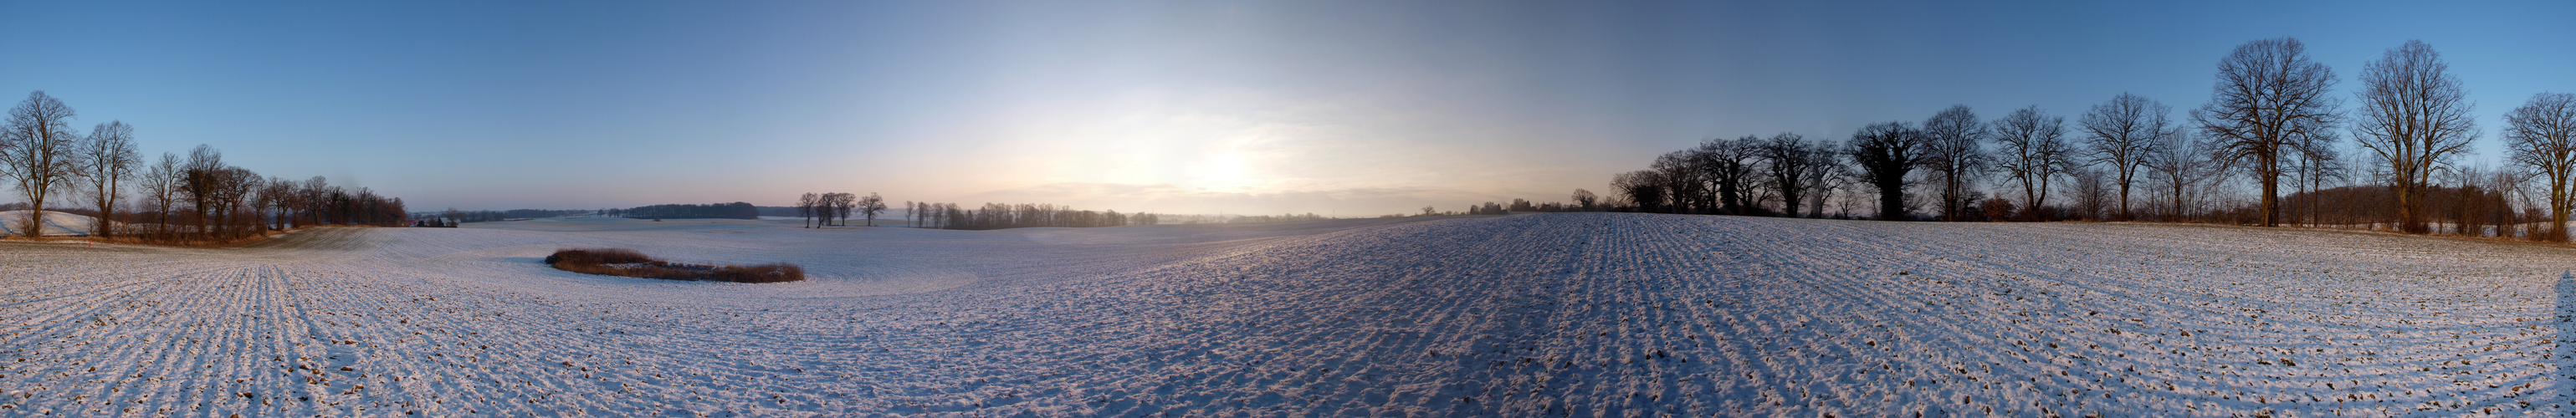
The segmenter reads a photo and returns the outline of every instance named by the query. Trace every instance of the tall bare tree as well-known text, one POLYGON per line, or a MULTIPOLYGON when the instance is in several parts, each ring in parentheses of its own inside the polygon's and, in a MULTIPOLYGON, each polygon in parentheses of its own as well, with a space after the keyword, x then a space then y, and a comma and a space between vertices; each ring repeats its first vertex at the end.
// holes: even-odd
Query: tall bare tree
POLYGON ((2411 41, 2385 52, 2382 58, 2366 65, 2361 76, 2362 90, 2358 92, 2361 120, 2354 128, 2358 140, 2385 164, 2396 195, 2401 231, 2427 233, 2423 192, 2434 170, 2466 150, 2479 134, 2470 112, 2473 107, 2459 78, 2447 72, 2447 65, 2427 43, 2411 41))
POLYGON ((1582 211, 1590 211, 1594 210, 1595 204, 1598 200, 1598 196, 1592 192, 1587 190, 1578 188, 1571 195, 1571 199, 1578 204, 1582 211))
POLYGON ((2283 171, 2283 153, 2302 137, 2325 134, 2339 120, 2335 109, 2341 104, 2327 95, 2335 81, 2331 68, 2313 60, 2295 37, 2253 41, 2240 46, 2219 62, 2212 100, 2190 114, 2199 128, 2231 162, 2244 163, 2261 185, 2260 222, 2265 227, 2279 224, 2278 183, 2283 171))
POLYGON ((1819 168, 1816 164, 1815 154, 1819 152, 1818 146, 1808 143, 1802 136, 1792 133, 1782 133, 1761 141, 1753 148, 1762 161, 1767 180, 1779 194, 1782 202, 1783 216, 1798 217, 1800 208, 1814 186, 1809 180, 1819 168))
POLYGON ((116 210, 123 195, 121 186, 133 177, 133 171, 141 161, 132 138, 132 128, 119 120, 97 125, 76 149, 80 170, 90 202, 97 211, 92 224, 92 234, 103 237, 113 237, 116 210))
POLYGON ((2063 117, 2050 116, 2036 106, 2016 110, 1992 122, 1990 130, 1997 141, 1996 167, 2002 170, 2023 189, 2024 217, 2029 218, 2034 214, 2043 213, 2051 186, 2050 181, 2062 173, 2071 171, 2074 162, 2070 158, 2073 151, 2063 138, 2066 130, 2063 117))
POLYGON ((3 174, 12 181, 31 206, 31 213, 21 231, 25 236, 34 237, 40 235, 46 206, 56 193, 69 188, 78 177, 78 159, 72 154, 79 137, 67 121, 74 116, 74 111, 60 101, 40 91, 36 91, 10 110, 5 132, 0 132, 0 159, 8 169, 3 174))
POLYGON ((2131 188, 2154 140, 2172 128, 2168 119, 2171 108, 2157 101, 2123 92, 2106 103, 2094 105, 2080 120, 2080 125, 2086 135, 2085 160, 2105 167, 2117 190, 2117 219, 2126 220, 2132 216, 2130 201, 2131 188))
POLYGON ((1990 166, 1988 157, 1982 148, 1982 143, 1988 132, 1970 108, 1965 105, 1955 105, 1938 113, 1924 122, 1920 131, 1923 138, 1923 158, 1920 163, 1933 175, 1940 188, 1943 220, 1960 221, 1972 203, 1967 197, 1969 190, 1990 166))
POLYGON ((2570 190, 2576 181, 2576 93, 2540 93, 2505 116, 2506 126, 2503 135, 2511 160, 2547 178, 2542 185, 2548 189, 2547 200, 2551 217, 2551 228, 2543 232, 2542 238, 2557 241, 2566 241, 2569 235, 2566 228, 2571 210, 2576 210, 2576 190, 2570 190))
POLYGON ((1878 218, 1884 220, 1902 219, 1908 212, 1906 198, 1907 187, 1915 182, 1910 172, 1923 162, 1925 143, 1924 134, 1902 122, 1882 122, 1862 128, 1848 142, 1852 158, 1859 167, 1858 178, 1875 188, 1879 197, 1878 218))

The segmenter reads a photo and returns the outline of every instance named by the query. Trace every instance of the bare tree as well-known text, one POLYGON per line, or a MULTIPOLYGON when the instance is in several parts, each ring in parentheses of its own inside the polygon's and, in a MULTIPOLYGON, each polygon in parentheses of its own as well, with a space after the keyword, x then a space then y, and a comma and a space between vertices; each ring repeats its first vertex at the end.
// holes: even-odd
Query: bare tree
POLYGON ((2293 144, 2297 175, 2302 180, 2301 187, 2304 191, 2311 194, 2311 198, 2307 200, 2308 212, 2305 218, 2312 224, 2320 215, 2320 206, 2322 202, 2314 197, 2328 179, 2345 179, 2344 172, 2348 167, 2343 163, 2341 153, 2337 146, 2338 139, 2329 132, 2304 136, 2293 144))
POLYGON ((1972 203, 1965 197, 1969 190, 1989 166, 1989 157, 1982 151, 1982 143, 1987 131, 1967 105, 1955 105, 1938 113, 1924 122, 1920 131, 1923 138, 1923 156, 1920 163, 1933 175, 1940 188, 1943 220, 1960 221, 1972 203))
POLYGON ((78 160, 72 153, 78 137, 67 121, 75 115, 72 109, 41 91, 35 91, 10 111, 5 132, 1 132, 0 162, 6 162, 6 177, 14 181, 22 196, 28 200, 32 215, 25 220, 23 234, 32 237, 40 235, 46 205, 54 194, 70 187, 79 174, 78 160))
POLYGON ((878 194, 874 192, 863 198, 858 198, 854 207, 866 218, 866 226, 874 226, 873 221, 877 215, 885 211, 887 207, 883 198, 878 194))
POLYGON ((328 206, 331 202, 330 196, 335 188, 329 185, 325 176, 314 176, 302 182, 296 189, 299 202, 303 204, 303 215, 299 217, 298 226, 320 225, 329 223, 324 219, 328 210, 328 206))
POLYGON ((818 207, 822 197, 818 194, 809 192, 800 196, 797 205, 798 212, 804 219, 804 227, 813 227, 814 221, 818 212, 818 207))
POLYGON ((1812 151, 1808 153, 1810 169, 1805 177, 1799 180, 1807 190, 1810 212, 1809 218, 1824 218, 1823 211, 1827 201, 1839 191, 1847 188, 1850 171, 1843 161, 1847 151, 1839 146, 1831 143, 1821 143, 1810 146, 1812 151))
POLYGON ((1814 185, 1809 181, 1818 168, 1814 155, 1818 153, 1818 147, 1806 142, 1802 136, 1792 133, 1782 133, 1757 143, 1753 148, 1755 152, 1761 159, 1772 188, 1778 192, 1783 205, 1783 216, 1795 217, 1799 215, 1799 210, 1814 185))
POLYGON ((208 145, 202 144, 192 150, 181 167, 179 189, 194 205, 192 209, 195 215, 195 234, 211 234, 209 216, 220 214, 218 206, 222 201, 224 167, 220 152, 208 145))
POLYGON ((255 193, 264 186, 264 178, 248 169, 232 166, 228 166, 221 170, 219 176, 221 221, 228 233, 227 237, 236 237, 253 233, 265 235, 266 231, 260 227, 258 210, 255 193), (242 212, 250 212, 247 216, 242 212))
POLYGON ((2168 221, 2181 219, 2187 212, 2190 188, 2196 185, 2211 170, 2212 162, 2207 158, 2209 151, 2196 135, 2181 131, 2170 131, 2153 139, 2142 160, 2142 167, 2148 169, 2151 178, 2158 181, 2167 194, 2166 217, 2168 221))
POLYGON ((1709 191, 1716 182, 1711 180, 1714 170, 1704 169, 1710 160, 1703 149, 1687 149, 1670 152, 1662 155, 1649 167, 1661 174, 1650 178, 1663 182, 1659 185, 1663 191, 1664 203, 1660 212, 1673 213, 1710 213, 1717 205, 1717 195, 1709 191))
POLYGON ((183 178, 180 159, 176 154, 164 152, 155 164, 149 166, 139 179, 140 190, 149 197, 154 208, 153 215, 154 222, 151 226, 151 232, 160 238, 166 238, 172 224, 169 215, 180 189, 179 185, 183 178))
MULTIPOLYGON (((1635 210, 1650 212, 1659 212, 1668 205, 1670 197, 1668 191, 1664 186, 1667 182, 1663 177, 1667 174, 1663 171, 1648 169, 1614 175, 1611 184, 1612 188, 1630 203, 1636 206, 1635 210)), ((1425 215, 1430 213, 1431 207, 1425 206, 1425 215)))
POLYGON ((2400 229, 2412 233, 2427 233, 2422 194, 2433 171, 2466 150, 2479 133, 2469 113, 2473 108, 2459 79, 2447 72, 2447 65, 2429 45, 2419 41, 2410 41, 2386 52, 2381 59, 2366 65, 2361 76, 2362 90, 2355 94, 2361 103, 2361 122, 2354 127, 2362 145, 2374 153, 2388 170, 2397 201, 2400 229))
MULTIPOLYGON (((299 206, 297 188, 298 183, 285 178, 272 176, 268 178, 260 192, 263 204, 272 212, 267 220, 275 231, 288 229, 288 219, 293 209, 299 206)), ((461 220, 462 214, 451 207, 445 215, 450 227, 461 220)))
POLYGON ((2173 129, 2167 117, 2171 112, 2171 108, 2157 101, 2124 92, 2108 102, 2093 106, 2090 111, 2081 117, 2080 124, 2087 138, 2086 160, 2106 167, 2117 189, 2118 200, 2117 219, 2125 220, 2131 218, 2130 191, 2148 150, 2155 139, 2173 129))
POLYGON ((92 234, 104 237, 113 237, 116 208, 122 196, 121 186, 133 176, 133 170, 140 161, 132 136, 131 127, 118 121, 97 125, 77 148, 78 160, 90 202, 98 211, 92 223, 92 234))
POLYGON ((2566 241, 2569 235, 2566 228, 2571 210, 2576 210, 2576 190, 2571 190, 2571 182, 2576 182, 2576 93, 2540 93, 2505 116, 2506 126, 2503 135, 2512 160, 2545 177, 2551 226, 2541 238, 2557 241, 2566 241))
POLYGON ((1858 176, 1863 182, 1874 187, 1879 196, 1879 211, 1877 217, 1883 220, 1902 219, 1907 213, 1906 188, 1913 183, 1911 172, 1924 158, 1925 139, 1921 132, 1901 122, 1882 122, 1862 128, 1848 142, 1852 158, 1859 166, 1858 176))
POLYGON ((2508 192, 2522 190, 2532 177, 2531 172, 2508 166, 2491 170, 2489 176, 2479 179, 2479 184, 2489 194, 2481 199, 2490 204, 2490 210, 2479 213, 2483 223, 2495 225, 2494 232, 2497 237, 2519 237, 2530 238, 2530 235, 2516 235, 2514 229, 2523 228, 2527 230, 2526 223, 2521 216, 2525 211, 2515 210, 2513 204, 2504 198, 2508 192))
POLYGON ((2110 205, 2110 173, 2100 168, 2078 168, 2069 171, 2069 181, 2074 181, 2074 192, 2076 199, 2074 206, 2074 218, 2079 219, 2102 219, 2102 209, 2110 205))
POLYGON ((1571 195, 1571 200, 1575 201, 1583 211, 1592 211, 1598 199, 1597 195, 1587 190, 1578 188, 1571 195))
POLYGON ((2240 46, 2220 61, 2212 100, 2190 114, 2198 126, 2232 162, 2245 162, 2261 186, 2259 224, 2270 227, 2279 224, 2278 182, 2283 170, 2283 151, 2304 136, 2323 134, 2336 123, 2338 102, 2326 94, 2335 81, 2332 70, 2305 54, 2304 45, 2293 37, 2253 41, 2240 46))
POLYGON ((1742 215, 1754 212, 1755 200, 1750 197, 1755 194, 1755 185, 1760 181, 1757 166, 1760 160, 1761 137, 1755 136, 1746 136, 1735 140, 1713 138, 1702 142, 1692 155, 1699 162, 1697 166, 1706 172, 1701 177, 1709 182, 1717 194, 1717 209, 1727 214, 1742 215))
POLYGON ((2045 213, 2045 203, 2051 189, 2050 181, 2061 173, 2072 170, 2071 147, 2062 139, 2065 133, 2064 118, 2048 116, 2036 106, 2030 106, 2013 112, 1994 121, 1990 130, 1998 142, 1996 165, 2023 188, 2024 217, 2036 220, 2036 214, 2045 213))
POLYGON ((822 200, 822 209, 826 219, 839 219, 838 226, 846 226, 846 221, 856 200, 855 194, 836 192, 823 195, 822 200))

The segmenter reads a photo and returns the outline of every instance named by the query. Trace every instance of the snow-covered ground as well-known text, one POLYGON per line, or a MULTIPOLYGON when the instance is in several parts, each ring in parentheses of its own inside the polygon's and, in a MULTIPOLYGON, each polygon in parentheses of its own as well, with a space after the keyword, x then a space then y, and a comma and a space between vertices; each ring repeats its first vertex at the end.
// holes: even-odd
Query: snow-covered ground
POLYGON ((1625 214, 1530 215, 972 232, 897 228, 799 229, 792 221, 576 219, 477 224, 458 229, 326 228, 301 231, 250 249, 0 244, 0 415, 406 415, 911 415, 1780 415, 1784 416, 2011 415, 2420 415, 2564 413, 2570 402, 2561 296, 2576 289, 2559 278, 2576 260, 2569 247, 2377 233, 2135 224, 1944 224, 1625 214), (682 263, 802 263, 812 280, 778 284, 695 283, 591 276, 549 270, 535 260, 564 246, 623 246, 682 263))

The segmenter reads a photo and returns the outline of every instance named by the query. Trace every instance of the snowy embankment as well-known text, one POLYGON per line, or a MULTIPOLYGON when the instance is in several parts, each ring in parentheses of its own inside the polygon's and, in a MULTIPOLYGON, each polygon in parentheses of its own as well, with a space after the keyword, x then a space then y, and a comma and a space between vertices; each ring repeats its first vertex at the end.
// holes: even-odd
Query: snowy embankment
MULTIPOLYGON (((47 211, 43 215, 40 234, 47 236, 84 236, 90 233, 94 218, 70 213, 47 211)), ((9 236, 25 235, 26 222, 33 216, 34 211, 26 210, 15 210, 11 211, 0 211, 0 233, 9 236)))
POLYGON ((1620 214, 1554 215, 968 232, 890 228, 812 230, 764 221, 530 221, 451 229, 321 229, 298 232, 256 248, 215 250, 0 244, 0 415, 243 412, 278 414, 738 414, 1209 415, 1238 412, 1296 415, 1778 414, 1794 416, 2136 414, 2450 415, 2465 412, 2563 412, 2569 388, 2552 340, 2565 340, 2559 274, 2576 263, 2568 247, 2366 233, 2169 225, 1903 223, 1620 214), (621 246, 687 263, 802 263, 812 280, 777 284, 698 283, 587 276, 546 269, 534 260, 561 246, 621 246))

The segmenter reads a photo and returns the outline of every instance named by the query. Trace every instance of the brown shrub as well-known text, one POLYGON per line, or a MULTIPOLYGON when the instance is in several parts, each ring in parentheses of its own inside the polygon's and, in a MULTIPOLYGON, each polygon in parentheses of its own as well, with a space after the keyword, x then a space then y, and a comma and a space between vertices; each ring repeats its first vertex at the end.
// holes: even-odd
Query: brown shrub
POLYGON ((633 250, 612 248, 594 248, 592 249, 561 249, 544 259, 544 263, 552 265, 568 261, 578 265, 653 263, 657 261, 633 250))
POLYGON ((609 248, 562 249, 545 258, 544 262, 557 269, 576 273, 673 280, 716 281, 747 283, 771 283, 804 280, 802 268, 793 264, 777 263, 747 266, 708 266, 674 263, 653 259, 633 250, 609 248))

